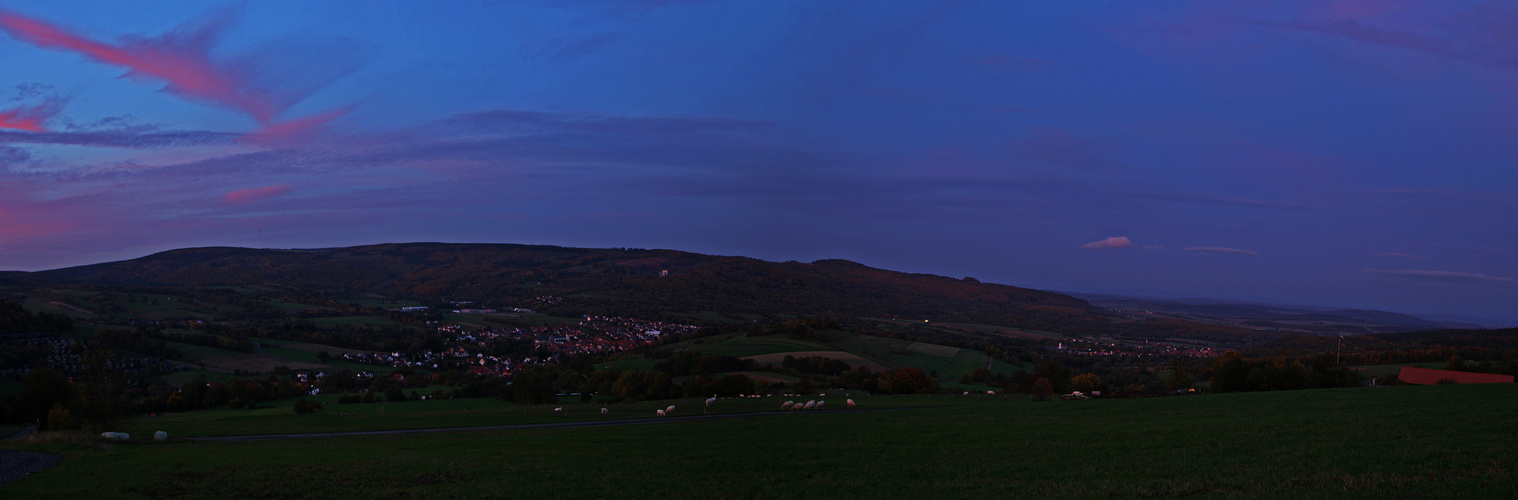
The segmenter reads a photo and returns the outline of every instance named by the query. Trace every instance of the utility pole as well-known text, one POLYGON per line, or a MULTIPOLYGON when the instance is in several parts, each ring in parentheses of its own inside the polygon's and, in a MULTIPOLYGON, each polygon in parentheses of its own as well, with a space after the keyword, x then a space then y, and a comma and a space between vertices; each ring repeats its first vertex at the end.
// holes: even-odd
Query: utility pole
POLYGON ((1337 337, 1339 338, 1338 343, 1338 350, 1336 354, 1336 367, 1340 366, 1340 360, 1342 353, 1342 345, 1343 335, 1341 334, 1337 337))

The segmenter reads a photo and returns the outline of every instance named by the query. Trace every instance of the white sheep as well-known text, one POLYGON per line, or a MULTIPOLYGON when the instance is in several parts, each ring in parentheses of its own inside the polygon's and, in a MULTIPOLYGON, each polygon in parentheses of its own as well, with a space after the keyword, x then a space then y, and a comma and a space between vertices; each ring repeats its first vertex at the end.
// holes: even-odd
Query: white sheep
POLYGON ((557 413, 561 413, 563 412, 563 408, 561 407, 556 407, 553 411, 557 413))
POLYGON ((994 390, 989 390, 985 392, 988 395, 994 395, 996 394, 994 390))
POLYGON ((676 407, 673 405, 671 405, 665 409, 666 413, 671 414, 672 414, 676 407))
POLYGON ((857 406, 856 405, 855 401, 851 399, 846 399, 846 404, 849 408, 853 408, 857 406))
POLYGON ((780 409, 784 410, 788 410, 792 409, 795 404, 793 401, 788 401, 783 402, 780 409))
POLYGON ((819 410, 823 408, 825 404, 825 401, 819 401, 815 407, 815 409, 819 409, 819 410))
POLYGON ((803 409, 806 410, 811 410, 815 408, 816 404, 815 400, 810 400, 804 404, 803 409))
POLYGON ((161 430, 154 432, 153 439, 157 441, 165 441, 167 438, 167 433, 161 430))
POLYGON ((718 400, 715 396, 710 398, 705 401, 706 406, 710 407, 711 406, 718 400))
POLYGON ((656 415, 660 417, 664 417, 667 415, 666 414, 665 410, 659 409, 660 410, 656 410, 656 415))
POLYGON ((600 411, 602 415, 606 415, 609 414, 609 410, 608 409, 603 407, 600 411))

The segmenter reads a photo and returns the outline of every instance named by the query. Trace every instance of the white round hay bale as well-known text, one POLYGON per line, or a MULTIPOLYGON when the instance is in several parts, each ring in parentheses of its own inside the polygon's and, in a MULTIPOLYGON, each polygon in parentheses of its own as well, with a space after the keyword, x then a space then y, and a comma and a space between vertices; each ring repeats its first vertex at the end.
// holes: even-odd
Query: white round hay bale
POLYGON ((153 439, 157 441, 165 441, 167 438, 167 433, 161 430, 154 432, 153 439))

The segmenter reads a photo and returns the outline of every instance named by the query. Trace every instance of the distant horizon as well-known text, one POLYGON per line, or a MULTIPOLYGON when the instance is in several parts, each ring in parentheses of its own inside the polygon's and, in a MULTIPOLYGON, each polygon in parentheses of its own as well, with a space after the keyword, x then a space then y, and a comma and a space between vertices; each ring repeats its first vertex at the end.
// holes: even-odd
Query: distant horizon
MULTIPOLYGON (((1485 328, 1508 328, 1518 326, 1518 318, 1508 319, 1431 311, 1404 310, 1364 306, 1293 301, 1289 299, 1224 297, 1218 296, 1206 297, 1184 292, 1156 291, 1072 290, 1058 287, 1043 287, 986 279, 974 276, 938 273, 926 273, 957 279, 969 277, 983 282, 1062 294, 1088 300, 1085 296, 1107 296, 1146 300, 1189 301, 1209 301, 1221 304, 1233 304, 1290 307, 1294 308, 1331 310, 1364 310, 1404 314, 1435 322, 1469 323, 1485 328)), ((0 269, 0 272, 41 272, 134 260, 166 252, 210 248, 225 248, 251 250, 292 251, 325 250, 369 246, 423 244, 458 245, 512 245, 613 250, 618 249, 672 251, 718 256, 753 258, 770 262, 782 262, 793 261, 807 263, 839 259, 857 263, 868 267, 899 272, 923 272, 880 266, 857 260, 838 257, 826 257, 808 260, 790 259, 771 259, 739 254, 713 254, 674 248, 651 248, 627 246, 572 246, 541 243, 412 241, 356 244, 352 245, 312 247, 254 247, 231 245, 211 245, 175 248, 150 252, 137 256, 51 268, 28 270, 0 269)))

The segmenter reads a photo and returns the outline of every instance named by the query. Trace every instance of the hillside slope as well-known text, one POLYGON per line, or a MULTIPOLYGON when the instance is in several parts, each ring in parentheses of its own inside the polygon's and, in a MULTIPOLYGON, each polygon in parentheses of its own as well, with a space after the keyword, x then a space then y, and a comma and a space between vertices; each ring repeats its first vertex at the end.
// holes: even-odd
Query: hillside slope
POLYGON ((580 309, 593 313, 639 315, 706 310, 734 313, 901 317, 939 321, 975 322, 1070 333, 1089 333, 1105 329, 1111 320, 1103 311, 1080 299, 1056 293, 947 277, 882 270, 843 260, 777 263, 742 257, 713 256, 669 250, 595 249, 499 244, 409 243, 323 249, 271 250, 220 247, 173 250, 131 260, 29 273, 8 273, 8 277, 22 282, 193 287, 232 285, 270 285, 319 293, 376 293, 430 300, 461 299, 580 309))

